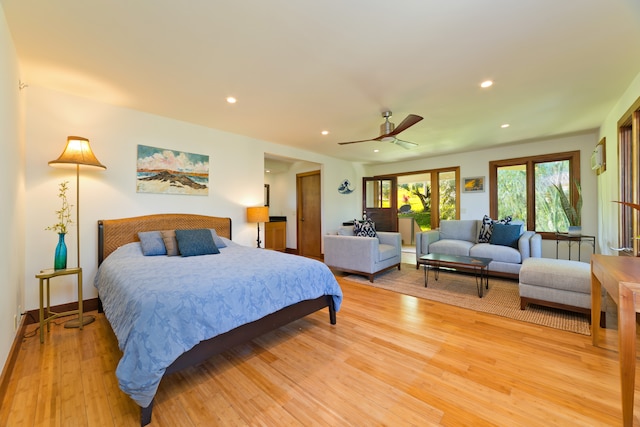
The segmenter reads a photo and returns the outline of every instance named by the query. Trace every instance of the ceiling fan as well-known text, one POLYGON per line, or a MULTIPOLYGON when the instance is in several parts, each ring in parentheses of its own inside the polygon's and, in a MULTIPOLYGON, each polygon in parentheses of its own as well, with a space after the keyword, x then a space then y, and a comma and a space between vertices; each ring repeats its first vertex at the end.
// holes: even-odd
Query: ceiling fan
POLYGON ((377 141, 390 142, 406 149, 410 149, 417 146, 418 144, 411 142, 401 140, 395 137, 397 135, 420 121, 424 118, 410 113, 397 127, 388 119, 392 116, 392 111, 386 111, 382 113, 382 117, 385 118, 385 122, 380 127, 381 136, 374 138, 363 140, 344 142, 337 143, 341 145, 372 141, 377 141))

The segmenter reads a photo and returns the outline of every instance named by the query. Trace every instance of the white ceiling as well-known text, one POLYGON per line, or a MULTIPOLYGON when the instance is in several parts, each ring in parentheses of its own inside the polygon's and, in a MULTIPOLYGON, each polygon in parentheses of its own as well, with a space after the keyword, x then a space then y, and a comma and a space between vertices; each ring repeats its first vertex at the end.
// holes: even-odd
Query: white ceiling
POLYGON ((323 0, 191 0, 180 2, 173 0, 0 0, 17 50, 24 83, 46 87, 168 117, 349 160, 369 163, 399 161, 596 129, 640 70, 640 8, 638 0, 323 0), (411 151, 382 141, 340 146, 336 142, 377 137, 383 110, 391 109, 396 126, 411 112, 425 118, 398 137, 420 145, 411 151), (491 89, 480 89, 479 83, 487 78, 496 81, 491 89), (227 104, 225 98, 231 95, 239 99, 235 105, 227 104), (328 137, 319 133, 329 129, 328 137))

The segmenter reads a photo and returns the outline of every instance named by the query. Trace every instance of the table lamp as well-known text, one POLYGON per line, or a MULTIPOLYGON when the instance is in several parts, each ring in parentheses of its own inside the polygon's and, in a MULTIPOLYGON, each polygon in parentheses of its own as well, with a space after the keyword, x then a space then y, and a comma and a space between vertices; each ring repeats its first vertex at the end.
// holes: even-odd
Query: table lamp
POLYGON ((260 222, 269 222, 269 208, 266 206, 261 206, 259 207, 247 207, 247 221, 251 223, 257 223, 257 247, 261 248, 260 232, 260 228, 259 226, 260 222))

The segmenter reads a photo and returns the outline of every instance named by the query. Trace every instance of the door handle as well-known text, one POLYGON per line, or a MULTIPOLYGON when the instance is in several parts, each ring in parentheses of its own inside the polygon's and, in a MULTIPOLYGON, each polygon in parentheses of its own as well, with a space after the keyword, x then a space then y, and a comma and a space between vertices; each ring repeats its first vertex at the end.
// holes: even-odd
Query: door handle
POLYGON ((618 252, 632 253, 633 252, 633 248, 624 247, 618 248, 610 247, 611 250, 618 252))

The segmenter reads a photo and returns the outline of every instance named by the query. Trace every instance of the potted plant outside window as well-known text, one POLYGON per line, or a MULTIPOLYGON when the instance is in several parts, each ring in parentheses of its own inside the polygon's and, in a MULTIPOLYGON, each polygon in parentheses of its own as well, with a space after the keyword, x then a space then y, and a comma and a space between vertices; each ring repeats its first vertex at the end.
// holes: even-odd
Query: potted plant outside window
POLYGON ((561 185, 553 184, 557 191, 563 211, 567 219, 569 227, 569 235, 581 235, 581 211, 583 200, 582 202, 581 188, 579 183, 575 182, 578 196, 575 205, 571 203, 569 196, 565 192, 561 185))

